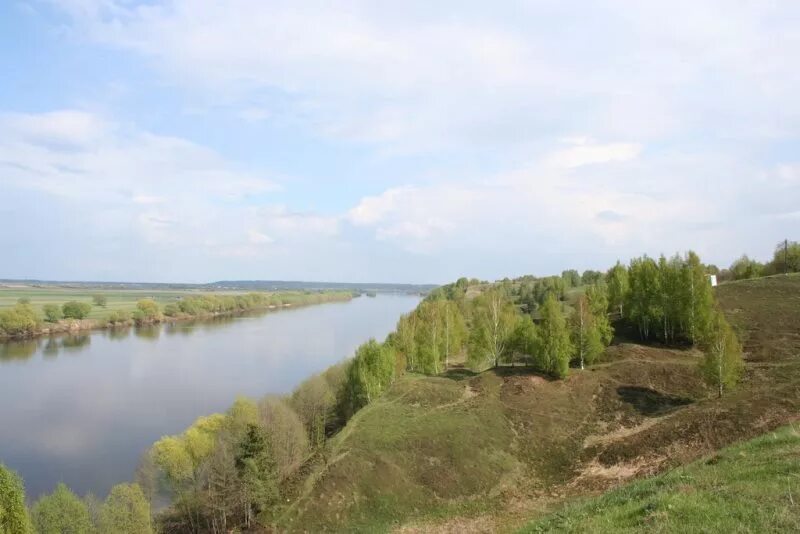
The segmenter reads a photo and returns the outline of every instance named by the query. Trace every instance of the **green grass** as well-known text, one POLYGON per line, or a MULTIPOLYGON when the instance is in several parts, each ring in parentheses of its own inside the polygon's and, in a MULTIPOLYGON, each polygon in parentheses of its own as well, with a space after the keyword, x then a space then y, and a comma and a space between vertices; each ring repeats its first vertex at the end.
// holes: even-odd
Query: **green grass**
POLYGON ((794 426, 788 426, 749 441, 723 449, 714 455, 663 475, 636 482, 598 497, 569 505, 560 511, 527 525, 520 532, 526 533, 547 532, 588 532, 599 533, 638 532, 800 532, 800 434, 794 426))

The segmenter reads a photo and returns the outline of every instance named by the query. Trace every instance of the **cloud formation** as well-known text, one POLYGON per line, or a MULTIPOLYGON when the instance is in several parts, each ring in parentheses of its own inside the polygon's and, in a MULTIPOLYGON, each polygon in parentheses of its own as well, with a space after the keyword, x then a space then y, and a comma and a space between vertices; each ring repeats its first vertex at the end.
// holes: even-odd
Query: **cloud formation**
MULTIPOLYGON (((35 15, 62 29, 61 39, 142 63, 142 68, 186 103, 184 109, 164 111, 157 128, 144 127, 117 108, 101 114, 82 106, 42 113, 20 112, 11 107, 0 119, 0 188, 39 192, 67 211, 81 210, 82 220, 103 228, 101 236, 131 236, 160 254, 179 273, 191 267, 197 276, 323 278, 443 282, 461 274, 488 277, 604 266, 618 258, 695 248, 712 261, 726 263, 742 252, 766 255, 778 239, 792 237, 787 221, 796 221, 800 194, 796 147, 800 131, 800 72, 793 67, 800 52, 799 5, 793 2, 679 1, 661 5, 614 0, 579 2, 507 2, 495 7, 479 2, 317 2, 241 0, 50 0, 37 3, 35 15), (230 147, 266 133, 258 166, 230 147), (301 177, 272 172, 287 157, 309 160, 301 177), (211 119, 225 128, 218 137, 199 135, 211 119)), ((134 76, 124 81, 136 91, 155 90, 134 76)))

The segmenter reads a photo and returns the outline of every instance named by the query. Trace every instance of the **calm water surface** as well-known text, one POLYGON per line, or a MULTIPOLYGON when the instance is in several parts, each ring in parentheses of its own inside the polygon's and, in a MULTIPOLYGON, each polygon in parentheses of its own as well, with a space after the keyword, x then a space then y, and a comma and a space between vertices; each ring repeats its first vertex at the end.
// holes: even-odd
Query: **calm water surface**
POLYGON ((34 498, 63 481, 81 495, 90 491, 103 497, 114 483, 131 480, 141 454, 162 435, 180 432, 199 416, 227 409, 238 394, 259 398, 267 393, 289 393, 301 380, 351 355, 357 346, 371 337, 382 340, 394 327, 400 315, 413 309, 419 301, 418 297, 380 295, 376 298, 361 297, 345 303, 331 303, 249 316, 194 323, 182 323, 122 331, 100 331, 87 335, 44 338, 31 341, 0 344, 0 460, 23 476, 28 496, 34 498))

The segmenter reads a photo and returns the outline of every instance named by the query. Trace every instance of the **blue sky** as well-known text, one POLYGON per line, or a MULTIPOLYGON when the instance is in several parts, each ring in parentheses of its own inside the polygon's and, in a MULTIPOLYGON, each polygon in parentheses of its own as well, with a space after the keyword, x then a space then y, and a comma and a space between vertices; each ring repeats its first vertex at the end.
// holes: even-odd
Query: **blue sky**
POLYGON ((0 277, 198 282, 219 279, 294 279, 344 281, 446 282, 463 275, 485 278, 558 272, 566 268, 606 268, 617 259, 695 249, 705 259, 725 266, 744 252, 766 259, 779 239, 800 239, 800 98, 800 5, 795 2, 678 1, 660 4, 619 0, 499 2, 325 2, 246 0, 9 0, 0 8, 0 277))

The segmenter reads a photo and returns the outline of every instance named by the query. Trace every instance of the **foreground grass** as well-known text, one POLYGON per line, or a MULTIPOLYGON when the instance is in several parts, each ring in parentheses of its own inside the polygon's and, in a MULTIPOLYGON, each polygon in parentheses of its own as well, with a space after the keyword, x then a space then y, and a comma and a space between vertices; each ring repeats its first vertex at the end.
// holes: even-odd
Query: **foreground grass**
POLYGON ((749 441, 723 449, 711 457, 674 470, 666 474, 634 483, 596 498, 573 504, 552 515, 527 525, 521 532, 671 532, 800 532, 800 434, 794 426, 788 426, 749 441))

